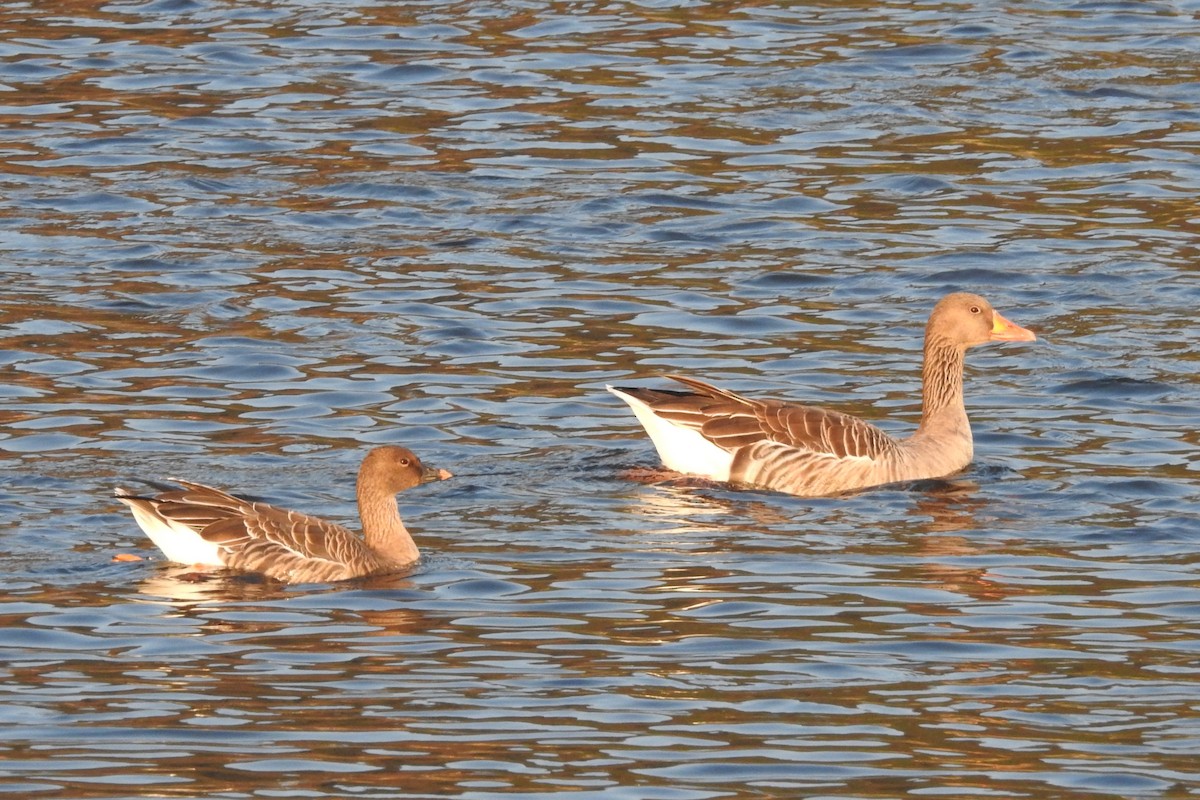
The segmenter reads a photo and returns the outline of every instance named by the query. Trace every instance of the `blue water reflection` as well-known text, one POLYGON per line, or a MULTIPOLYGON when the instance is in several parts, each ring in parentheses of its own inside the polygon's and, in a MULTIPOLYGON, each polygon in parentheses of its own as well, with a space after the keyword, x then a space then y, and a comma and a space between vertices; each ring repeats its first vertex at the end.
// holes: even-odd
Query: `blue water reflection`
POLYGON ((0 9, 0 144, 6 160, 0 202, 0 510, 5 518, 0 788, 24 796, 316 796, 663 798, 944 795, 1171 796, 1195 785, 1196 433, 1195 131, 1197 21, 1186 4, 1107 3, 726 5, 671 2, 583 6, 154 2, 54 10, 0 9), (957 287, 981 291, 1041 341, 973 350, 966 380, 977 458, 964 475, 839 498, 800 499, 648 475, 655 453, 604 385, 690 372, 749 393, 837 405, 903 435, 916 421, 921 329, 932 302, 957 287), (164 564, 109 493, 114 483, 187 476, 341 521, 353 521, 353 472, 367 446, 403 442, 456 478, 404 493, 400 505, 426 557, 413 572, 342 586, 289 587, 164 564))

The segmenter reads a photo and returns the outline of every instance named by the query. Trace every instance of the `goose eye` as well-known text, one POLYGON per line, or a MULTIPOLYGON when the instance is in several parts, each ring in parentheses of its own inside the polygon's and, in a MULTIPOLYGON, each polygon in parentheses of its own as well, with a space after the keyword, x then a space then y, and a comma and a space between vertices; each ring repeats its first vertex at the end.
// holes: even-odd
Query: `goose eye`
POLYGON ((407 466, 411 463, 410 462, 408 458, 401 458, 400 461, 400 465, 403 466, 407 466))
POLYGON ((977 314, 981 312, 981 310, 979 306, 971 306, 970 308, 970 312, 974 314, 977 314))

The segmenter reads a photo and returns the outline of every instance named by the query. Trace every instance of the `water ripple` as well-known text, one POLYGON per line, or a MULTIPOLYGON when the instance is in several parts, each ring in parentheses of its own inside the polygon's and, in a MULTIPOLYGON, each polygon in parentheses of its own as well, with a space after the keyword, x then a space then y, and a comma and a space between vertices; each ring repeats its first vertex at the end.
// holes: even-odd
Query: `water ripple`
POLYGON ((1165 796, 1195 784, 1196 457, 1194 224, 1195 16, 1172 4, 1110 3, 1015 7, 812 4, 742 7, 681 3, 596 7, 217 4, 154 0, 37 15, 0 10, 10 34, 0 45, 5 189, 0 195, 0 504, 5 520, 3 790, 88 797, 111 793, 394 795, 400 770, 413 796, 644 798, 891 793, 1165 796), (1041 341, 971 351, 966 382, 977 460, 963 475, 838 498, 800 499, 674 480, 647 484, 628 479, 657 458, 605 385, 693 372, 754 395, 837 405, 904 434, 916 424, 921 326, 936 297, 957 288, 979 289, 1041 341), (182 474, 340 521, 353 521, 354 472, 366 446, 401 441, 457 476, 399 496, 424 558, 413 572, 340 586, 288 587, 162 563, 109 493, 120 482, 182 474))

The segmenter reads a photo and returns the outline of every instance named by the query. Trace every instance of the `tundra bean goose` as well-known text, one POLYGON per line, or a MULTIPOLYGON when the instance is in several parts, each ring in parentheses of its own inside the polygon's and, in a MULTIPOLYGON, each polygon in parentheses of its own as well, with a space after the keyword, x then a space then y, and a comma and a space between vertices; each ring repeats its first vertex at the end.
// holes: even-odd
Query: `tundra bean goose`
POLYGON ((187 564, 217 566, 259 573, 287 583, 328 582, 399 571, 418 561, 419 551, 399 515, 396 493, 427 481, 451 477, 449 472, 425 467, 411 451, 396 445, 373 448, 362 461, 357 480, 357 501, 364 535, 319 518, 245 499, 199 483, 172 478, 182 489, 171 488, 153 496, 138 496, 119 486, 115 491, 116 498, 130 508, 139 526, 170 560, 187 564))
POLYGON ((826 495, 890 483, 948 476, 964 468, 973 458, 973 440, 963 398, 963 366, 966 349, 991 341, 1034 341, 1034 333, 1002 317, 982 296, 959 292, 942 298, 932 311, 925 329, 921 423, 910 437, 897 440, 861 418, 831 410, 770 400, 753 400, 688 377, 669 375, 688 390, 607 387, 630 406, 653 442, 665 466, 678 472, 747 484, 802 496, 826 495))

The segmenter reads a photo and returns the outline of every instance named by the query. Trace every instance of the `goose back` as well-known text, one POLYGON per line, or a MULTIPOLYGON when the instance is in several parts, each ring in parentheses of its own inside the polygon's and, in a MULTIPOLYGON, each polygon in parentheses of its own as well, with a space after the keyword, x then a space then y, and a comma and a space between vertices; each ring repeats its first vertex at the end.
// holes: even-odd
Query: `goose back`
POLYGON ((172 478, 178 488, 171 487, 152 496, 139 496, 118 487, 116 498, 131 508, 139 525, 170 560, 256 572, 289 583, 337 581, 403 569, 418 560, 419 553, 397 510, 395 493, 427 480, 451 477, 447 471, 426 469, 410 451, 390 445, 372 450, 364 460, 358 479, 358 502, 366 534, 365 538, 345 527, 311 515, 243 498, 201 483, 172 478))
POLYGON ((693 378, 675 375, 666 376, 686 386, 687 390, 607 387, 630 405, 652 439, 665 465, 672 469, 807 496, 845 492, 889 483, 947 476, 965 467, 973 458, 973 441, 963 399, 963 356, 969 347, 989 341, 1034 341, 1035 334, 1007 320, 976 294, 957 293, 945 296, 934 308, 926 325, 922 389, 922 422, 909 438, 895 439, 864 419, 833 410, 772 400, 753 400, 693 378))

